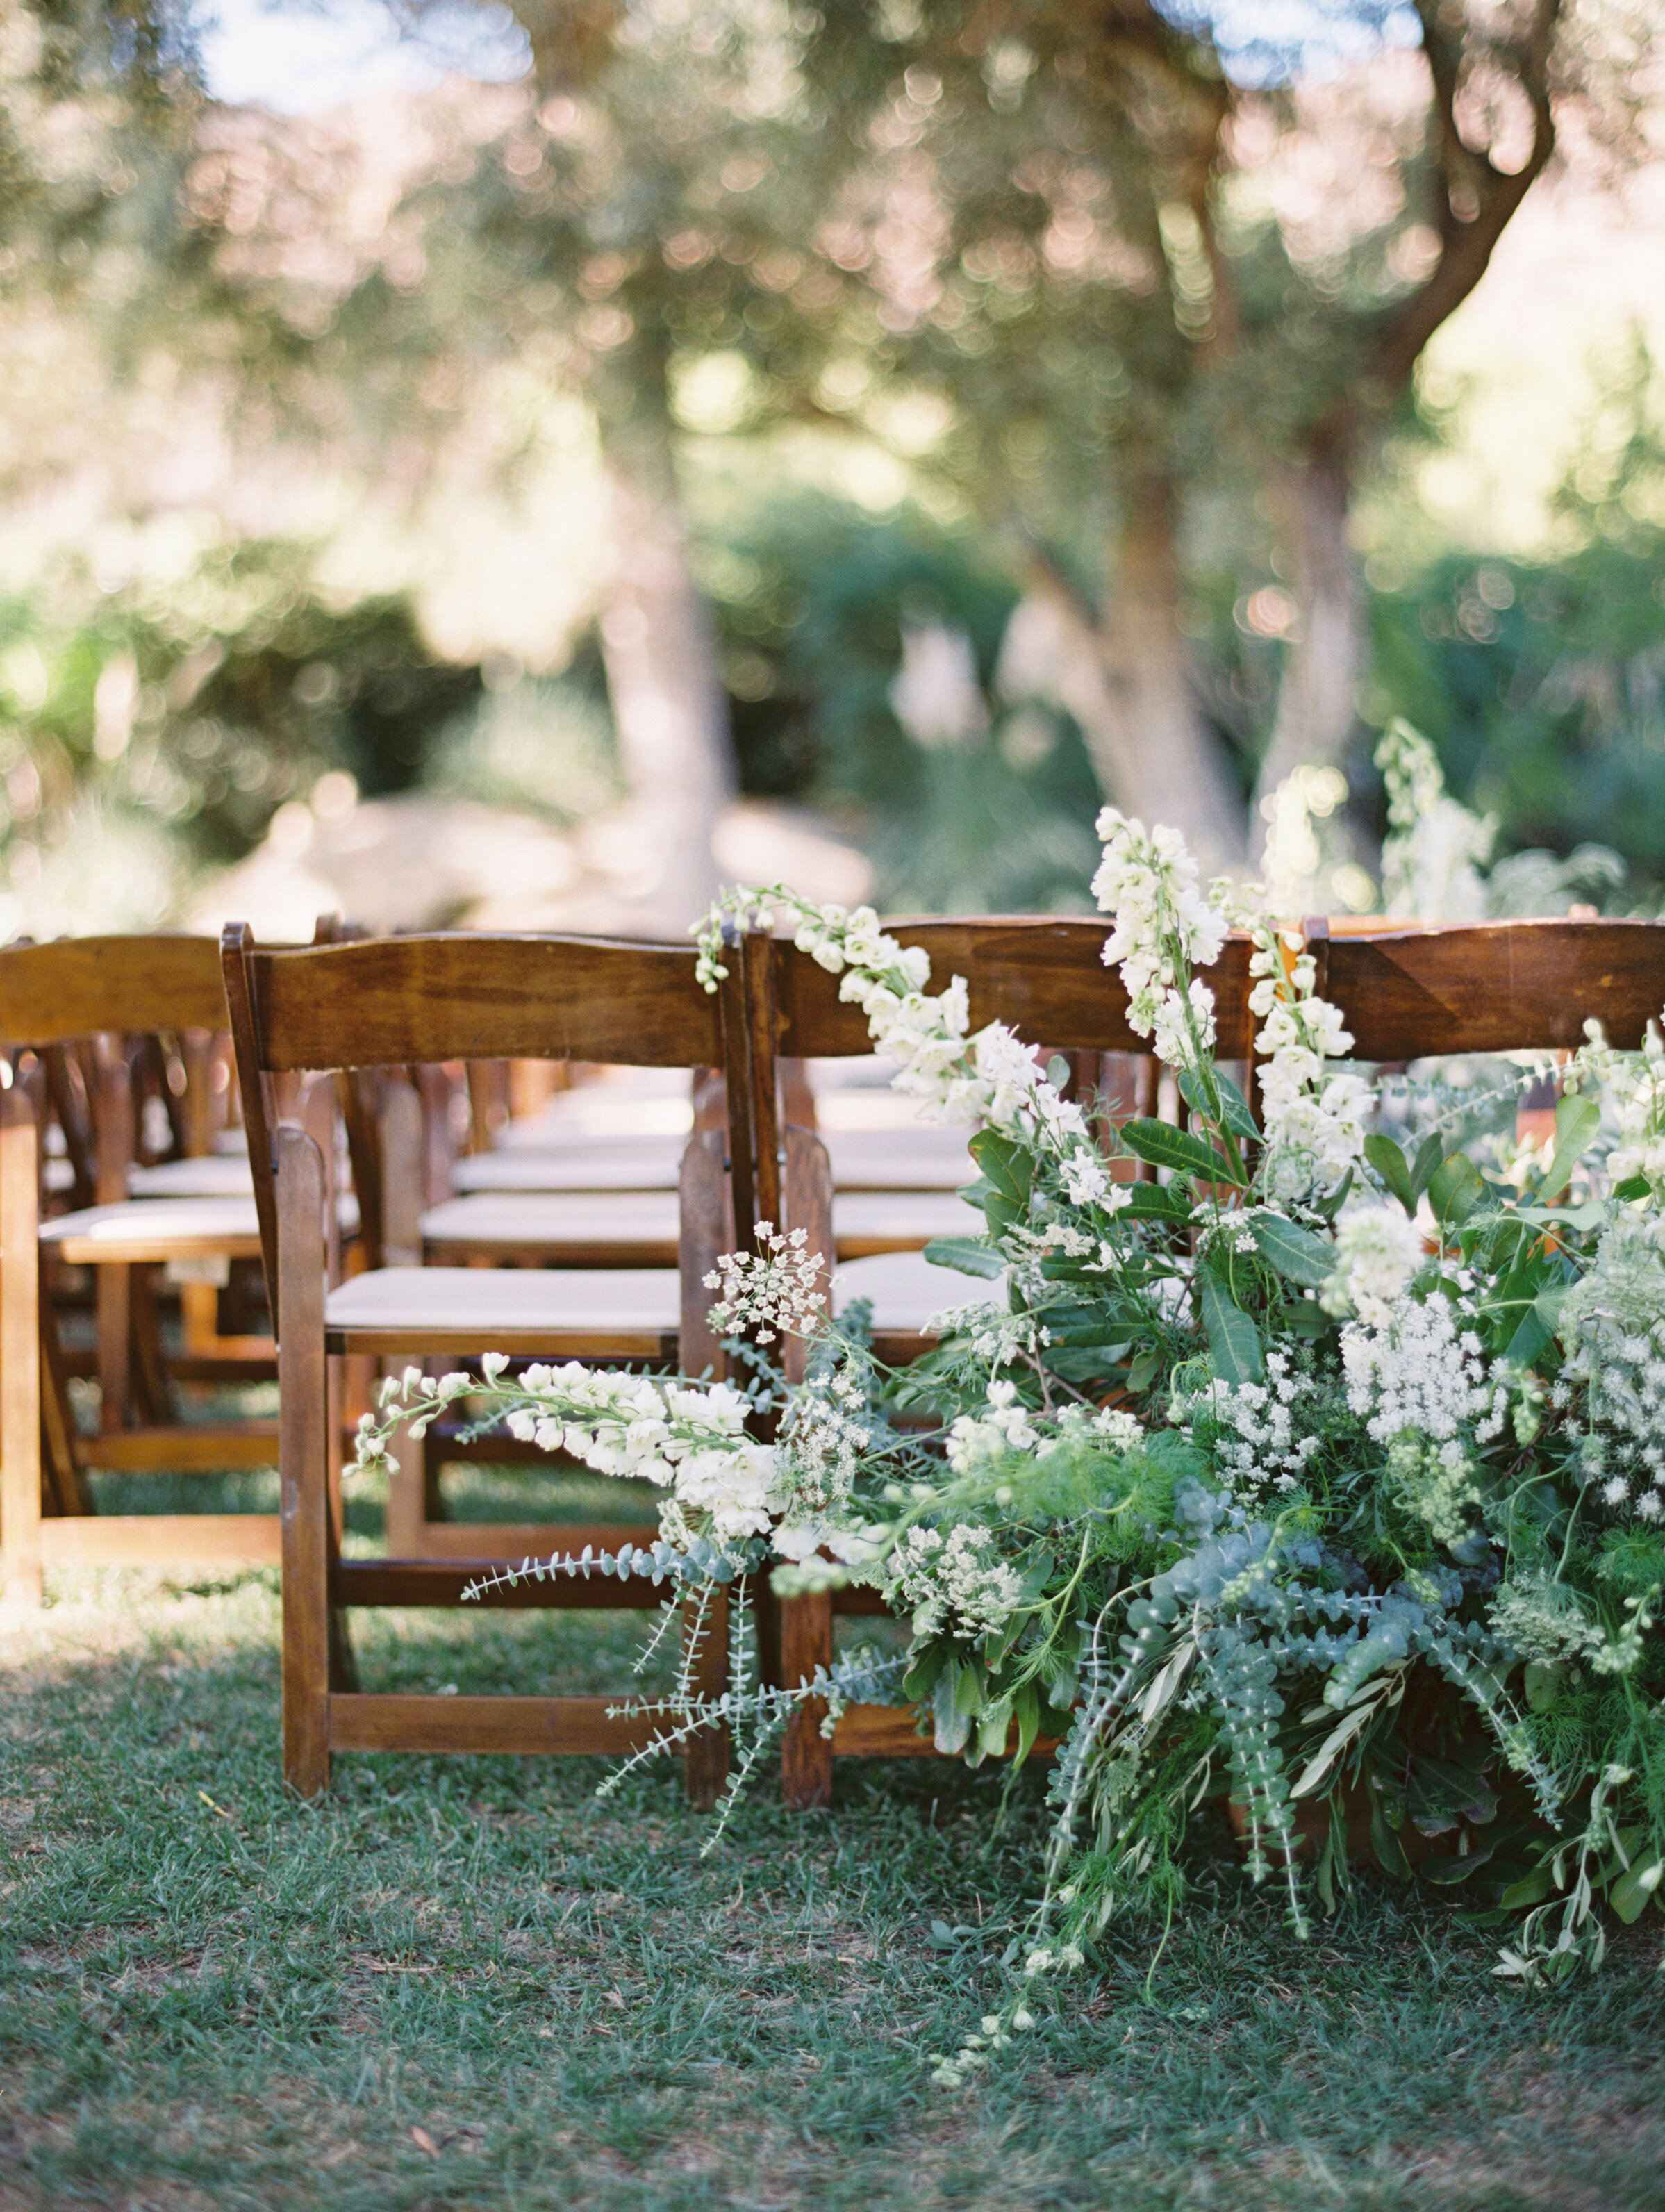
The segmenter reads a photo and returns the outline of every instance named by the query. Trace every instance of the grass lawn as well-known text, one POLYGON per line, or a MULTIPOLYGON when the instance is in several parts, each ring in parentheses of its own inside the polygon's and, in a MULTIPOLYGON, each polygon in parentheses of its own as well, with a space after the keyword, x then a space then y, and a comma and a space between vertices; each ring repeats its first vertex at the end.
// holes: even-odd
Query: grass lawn
MULTIPOLYGON (((1540 1997, 1493 1980, 1492 1947, 1437 1906, 1371 1881, 1312 1944, 1298 1943, 1225 1855, 1200 1865, 1200 1896, 1146 1985, 1152 1936, 1121 1929, 1069 2003, 969 2092, 932 2088, 927 2055, 951 2048, 1004 1985, 999 1963, 1032 1877, 1039 1793, 1030 1788, 997 1832, 1000 1779, 935 1762, 843 1767, 833 1813, 788 1817, 760 1790, 712 1855, 668 1768, 597 1804, 593 1762, 347 1757, 321 1808, 288 1801, 277 1777, 277 1598, 272 1577, 179 1587, 130 1575, 58 1578, 45 1614, 0 1626, 0 2208, 313 2208, 339 2212, 718 2207, 1323 2208, 1441 2212, 1665 2207, 1665 2077, 1657 1917, 1618 1936, 1600 1978, 1540 1997)), ((623 1687, 639 1622, 623 1616, 386 1613, 359 1617, 366 1686, 623 1687)))

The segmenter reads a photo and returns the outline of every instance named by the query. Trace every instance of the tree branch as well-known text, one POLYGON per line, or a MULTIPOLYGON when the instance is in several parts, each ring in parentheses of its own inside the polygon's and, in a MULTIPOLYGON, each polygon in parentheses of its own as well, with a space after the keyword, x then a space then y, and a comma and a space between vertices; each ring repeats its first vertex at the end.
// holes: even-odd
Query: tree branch
POLYGON ((1425 283, 1390 313, 1378 331, 1369 359, 1369 373, 1378 384, 1395 390, 1407 383, 1418 357, 1437 329, 1473 291, 1484 274, 1498 240, 1553 151, 1555 135, 1549 88, 1550 60, 1562 0, 1535 0, 1525 33, 1497 50, 1510 58, 1515 82, 1528 100, 1534 117, 1533 146, 1526 163, 1514 174, 1500 170, 1485 150, 1472 149, 1461 138, 1455 112, 1461 71, 1461 36, 1449 37, 1442 25, 1439 0, 1416 0, 1432 83, 1437 145, 1439 258, 1425 283), (1475 204, 1471 215, 1461 203, 1470 193, 1475 204))

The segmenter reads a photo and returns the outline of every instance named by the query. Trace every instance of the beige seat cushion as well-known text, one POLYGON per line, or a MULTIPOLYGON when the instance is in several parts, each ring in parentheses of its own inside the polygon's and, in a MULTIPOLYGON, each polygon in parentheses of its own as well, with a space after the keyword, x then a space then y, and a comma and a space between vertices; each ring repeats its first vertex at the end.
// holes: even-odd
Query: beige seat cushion
POLYGON ((494 1329, 569 1334, 580 1330, 675 1332, 680 1322, 680 1279, 672 1269, 561 1271, 435 1267, 390 1267, 359 1274, 329 1292, 325 1304, 325 1325, 331 1328, 469 1330, 489 1350, 494 1329))
POLYGON ((596 1142, 537 1147, 522 1146, 465 1158, 457 1163, 452 1179, 459 1194, 525 1191, 570 1192, 674 1192, 678 1184, 684 1146, 678 1137, 649 1137, 610 1144, 596 1142))
MULTIPOLYGON (((139 1264, 175 1257, 220 1254, 233 1257, 258 1256, 258 1224, 252 1192, 245 1196, 146 1198, 82 1209, 45 1220, 39 1225, 40 1242, 58 1249, 66 1259, 79 1262, 103 1259, 139 1264)), ((338 1201, 343 1233, 350 1233, 357 1225, 356 1201, 348 1194, 338 1201)))
POLYGON ((134 1199, 247 1197, 252 1199, 252 1170, 246 1154, 215 1154, 166 1162, 155 1166, 130 1166, 127 1178, 128 1195, 134 1199))
POLYGON ((855 1298, 871 1298, 873 1307, 872 1326, 876 1333, 919 1333, 935 1315, 1004 1299, 1002 1282, 973 1278, 927 1261, 918 1253, 896 1253, 854 1260, 837 1268, 832 1281, 833 1313, 839 1314, 855 1298))

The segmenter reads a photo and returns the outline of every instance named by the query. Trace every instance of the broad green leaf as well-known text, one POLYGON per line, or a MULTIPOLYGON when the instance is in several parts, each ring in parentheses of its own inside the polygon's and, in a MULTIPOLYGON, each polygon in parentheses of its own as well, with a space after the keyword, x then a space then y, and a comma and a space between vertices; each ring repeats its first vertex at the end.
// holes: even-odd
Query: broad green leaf
POLYGON ((1073 1073, 1070 1062, 1065 1055, 1059 1054, 1054 1055, 1048 1061, 1046 1071, 1047 1082, 1054 1089, 1062 1091, 1069 1085, 1073 1073))
POLYGON ((1137 1394, 1146 1390, 1156 1379, 1161 1370, 1163 1353, 1158 1346, 1147 1346, 1138 1354, 1128 1371, 1127 1387, 1130 1392, 1137 1394))
POLYGON ((1010 1696, 999 1700, 986 1710, 979 1724, 980 1745, 983 1754, 990 1756, 999 1756, 1005 1753, 1013 1709, 1013 1702, 1010 1696))
POLYGON ((1284 1278, 1300 1285, 1316 1286, 1328 1280, 1334 1267, 1334 1247, 1280 1215, 1256 1213, 1250 1219, 1251 1232, 1262 1255, 1284 1278))
POLYGON ((946 1667, 936 1682, 933 1703, 934 1748, 942 1755, 957 1755, 963 1747, 970 1730, 969 1715, 960 1709, 957 1693, 962 1673, 969 1672, 954 1662, 946 1667))
POLYGON ((1665 1875, 1665 1861, 1657 1856, 1632 1867, 1608 1887, 1607 1900, 1621 1920, 1629 1924, 1639 1917, 1654 1898, 1665 1875))
POLYGON ((1015 1694, 1012 1703, 1012 1715, 1017 1725, 1017 1741, 1014 1751, 1014 1764, 1020 1765, 1025 1761, 1039 1731, 1040 1697, 1036 1685, 1031 1680, 1024 1684, 1015 1694))
POLYGON ((1614 1188, 1613 1195, 1622 1200, 1629 1201, 1646 1198, 1652 1188, 1645 1176, 1638 1174, 1629 1177, 1614 1188))
MULTIPOLYGON (((1221 1123, 1237 1135, 1254 1142, 1261 1134, 1245 1096, 1231 1080, 1216 1068, 1212 1080, 1218 1095, 1221 1123)), ((1187 1070, 1177 1078, 1180 1094, 1194 1111, 1212 1115, 1212 1108, 1201 1082, 1193 1071, 1187 1070)))
POLYGON ((1553 1887, 1549 1869, 1540 1867, 1504 1890, 1498 1899, 1498 1904, 1504 1911, 1513 1912, 1541 1902, 1551 1894, 1553 1887))
POLYGON ((1126 1202, 1117 1211, 1132 1218, 1158 1217, 1179 1223, 1189 1219, 1194 1207, 1188 1190, 1182 1187, 1140 1182, 1120 1187, 1127 1193, 1126 1202))
POLYGON ((1364 1150, 1366 1160, 1409 1215, 1414 1215, 1418 1195, 1413 1183, 1411 1169, 1400 1146, 1390 1138, 1382 1133, 1374 1133, 1365 1138, 1364 1150))
POLYGON ((1410 1170, 1411 1182, 1413 1199, 1419 1198, 1427 1188, 1433 1175, 1441 1164, 1443 1154, 1441 1140, 1437 1134, 1430 1134, 1419 1147, 1410 1170))
POLYGON ((970 1237, 943 1237, 931 1239, 923 1249, 923 1257, 930 1263, 969 1275, 992 1279, 1004 1273, 1005 1263, 1000 1253, 989 1243, 970 1237))
POLYGON ((1149 1164, 1213 1182, 1240 1182, 1243 1178, 1231 1169, 1217 1147, 1200 1137, 1156 1119, 1135 1119, 1121 1125, 1118 1133, 1125 1147, 1149 1164))
POLYGON ((970 1139, 969 1149, 982 1174, 1005 1200, 1026 1209, 1032 1184, 1033 1164, 1031 1157, 1023 1146, 994 1130, 983 1129, 970 1139))
POLYGON ((1259 1334, 1252 1319, 1234 1304, 1219 1276, 1206 1267, 1200 1273, 1199 1286, 1204 1326, 1208 1338, 1215 1372, 1220 1381, 1231 1385, 1261 1380, 1263 1372, 1262 1352, 1259 1334))
POLYGON ((1355 1176, 1355 1169, 1350 1165, 1339 1185, 1316 1209, 1326 1221, 1333 1223, 1336 1218, 1350 1192, 1355 1176))
POLYGON ((1443 1226, 1457 1226, 1473 1212, 1485 1194, 1485 1183, 1478 1170, 1466 1154, 1458 1151, 1445 1159, 1429 1182, 1428 1193, 1435 1214, 1443 1226))
POLYGON ((1556 1141, 1546 1181, 1538 1196, 1545 1203, 1556 1196, 1566 1187, 1574 1168, 1601 1127, 1601 1108, 1592 1099, 1575 1095, 1562 1098, 1555 1110, 1556 1141))

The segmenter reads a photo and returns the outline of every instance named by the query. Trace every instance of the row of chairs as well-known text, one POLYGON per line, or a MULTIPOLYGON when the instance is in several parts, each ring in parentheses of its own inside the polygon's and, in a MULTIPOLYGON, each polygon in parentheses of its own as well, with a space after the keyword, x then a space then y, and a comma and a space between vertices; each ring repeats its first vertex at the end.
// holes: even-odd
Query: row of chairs
MULTIPOLYGON (((358 1749, 619 1752, 642 1740, 641 1723, 609 1716, 605 1698, 378 1695, 356 1686, 345 1619, 358 1606, 454 1603, 479 1563, 525 1552, 623 1540, 620 1528, 454 1529, 431 1517, 428 1473, 414 1453, 398 1474, 386 1558, 343 1558, 338 1498, 343 1376, 370 1363, 438 1358, 450 1365, 483 1352, 632 1360, 720 1374, 702 1279, 718 1250, 750 1246, 763 1218, 805 1228, 812 1249, 836 1251, 834 1158, 794 1097, 793 1065, 870 1054, 866 1023, 826 972, 787 942, 753 931, 735 940, 720 994, 702 991, 689 949, 453 934, 265 951, 234 929, 224 943, 224 997, 235 1046, 261 1252, 280 1344, 284 1771, 303 1796, 325 1788, 333 1752, 358 1749), (704 1101, 679 1160, 676 1267, 510 1268, 433 1265, 445 1237, 372 1252, 380 1264, 343 1273, 329 1108, 351 1098, 362 1121, 366 1071, 385 1071, 394 1102, 407 1069, 568 1060, 686 1071, 704 1101)), ((1593 1014, 1615 1044, 1633 1048, 1665 998, 1665 935, 1656 925, 1589 921, 1436 930, 1306 925, 1323 993, 1343 1007, 1360 1060, 1393 1064, 1437 1054, 1571 1048, 1593 1014)), ((1028 1041, 1069 1055, 1074 1083, 1127 1111, 1148 1108, 1150 1070, 1092 921, 998 920, 900 925, 896 934, 927 951, 936 978, 966 977, 974 1025, 1000 1018, 1028 1041)), ((3 1501, 9 1590, 28 1429, 40 1420, 20 1381, 33 1358, 27 1297, 14 1297, 15 1235, 27 1179, 38 1175, 39 1103, 17 1082, 0 1106, 0 1232, 8 1255, 0 1336, 6 1387, 3 1501)), ((826 1736, 809 1706, 788 1731, 784 1783, 793 1803, 826 1802, 837 1757, 928 1753, 907 1712, 855 1705, 826 1736)), ((952 1302, 957 1280, 905 1254, 867 1254, 838 1269, 834 1299, 872 1292, 880 1353, 903 1360, 922 1348, 924 1316, 952 1302)), ((836 1614, 873 1609, 871 1592, 795 1599, 770 1627, 765 1663, 793 1685, 830 1660, 836 1614)), ((1213 973, 1223 1057, 1253 1064, 1247 944, 1231 940, 1213 973)), ((499 1602, 659 1604, 658 1589, 617 1579, 522 1583, 499 1602)), ((726 1747, 716 1735, 689 1750, 690 1790, 708 1802, 723 1775, 726 1747)), ((504 1149, 479 1155, 476 1195, 507 1174, 504 1149)), ((702 1646, 708 1685, 720 1679, 723 1638, 713 1632, 702 1646)), ((0 992, 0 1039, 23 1037, 0 992)), ((105 1028, 132 1023, 114 1007, 105 1028)))

